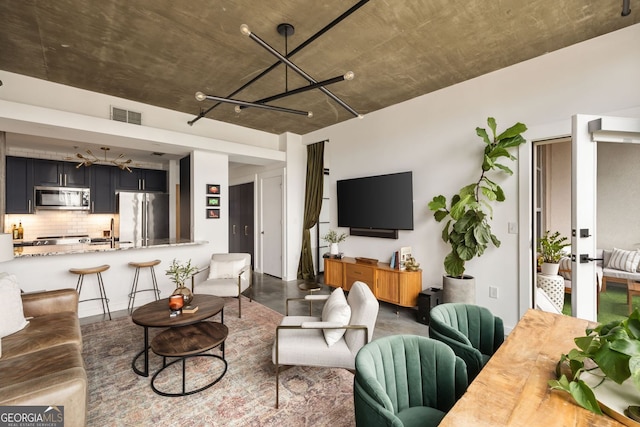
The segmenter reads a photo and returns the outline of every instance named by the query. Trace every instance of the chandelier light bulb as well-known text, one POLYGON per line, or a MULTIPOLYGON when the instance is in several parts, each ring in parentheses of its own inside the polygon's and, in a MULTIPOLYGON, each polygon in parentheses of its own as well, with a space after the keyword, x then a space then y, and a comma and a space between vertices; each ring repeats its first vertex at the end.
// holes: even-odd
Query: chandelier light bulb
POLYGON ((354 79, 355 75, 353 71, 349 71, 345 73, 343 77, 344 77, 345 80, 349 81, 354 79))
POLYGON ((360 114, 356 117, 359 119, 363 119, 364 117, 364 115, 362 114, 360 114))
POLYGON ((206 99, 206 95, 202 92, 199 91, 195 93, 195 99, 199 101, 204 101, 206 99))
POLYGON ((242 109, 240 105, 236 105, 234 108, 235 112, 239 114, 240 112, 241 114, 242 109))
POLYGON ((243 35, 248 36, 252 33, 251 32, 248 25, 247 24, 243 24, 240 26, 240 30, 243 35))
POLYGON ((310 110, 307 114, 308 118, 314 117, 313 116, 313 112, 311 111, 310 110))

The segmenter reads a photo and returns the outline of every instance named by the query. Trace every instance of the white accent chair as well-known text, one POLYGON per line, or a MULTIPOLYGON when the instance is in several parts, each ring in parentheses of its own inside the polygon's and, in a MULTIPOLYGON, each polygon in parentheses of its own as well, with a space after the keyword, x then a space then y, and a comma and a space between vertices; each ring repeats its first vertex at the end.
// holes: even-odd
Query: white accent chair
MULTIPOLYGON (((276 330, 276 335, 272 351, 272 360, 275 365, 276 375, 276 409, 279 403, 279 371, 281 366, 305 366, 345 368, 353 372, 355 368, 355 358, 360 348, 371 341, 379 309, 379 303, 369 288, 365 283, 356 281, 350 289, 346 302, 350 309, 350 319, 345 322, 322 321, 322 317, 306 316, 288 316, 288 301, 313 301, 328 300, 330 295, 308 295, 304 298, 287 299, 287 313, 276 330), (344 334, 331 345, 327 344, 325 335, 328 331, 344 329, 344 334)), ((337 289, 332 292, 338 292, 342 293, 342 289, 337 289)), ((325 309, 322 316, 325 317, 325 309)))
POLYGON ((221 254, 213 254, 211 258, 210 265, 201 269, 192 276, 192 292, 195 294, 208 294, 223 297, 233 297, 238 298, 239 310, 239 317, 241 317, 241 294, 250 288, 250 293, 249 300, 252 301, 253 293, 252 283, 253 279, 253 274, 251 266, 251 255, 247 253, 223 253, 221 254), (209 274, 207 280, 196 284, 194 278, 195 275, 208 270, 209 274))

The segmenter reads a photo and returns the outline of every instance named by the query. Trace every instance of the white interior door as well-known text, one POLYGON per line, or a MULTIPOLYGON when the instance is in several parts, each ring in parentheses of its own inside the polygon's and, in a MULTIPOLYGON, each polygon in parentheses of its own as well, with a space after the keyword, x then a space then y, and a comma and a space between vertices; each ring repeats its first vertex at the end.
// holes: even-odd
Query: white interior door
POLYGON ((579 115, 572 117, 572 276, 572 316, 593 321, 597 320, 595 276, 595 262, 590 260, 596 257, 596 239, 597 233, 596 224, 597 154, 597 142, 640 143, 640 119, 579 115))
POLYGON ((283 216, 282 175, 262 178, 262 227, 261 231, 262 241, 262 245, 263 273, 268 274, 275 277, 282 278, 282 247, 283 231, 282 220, 283 216))

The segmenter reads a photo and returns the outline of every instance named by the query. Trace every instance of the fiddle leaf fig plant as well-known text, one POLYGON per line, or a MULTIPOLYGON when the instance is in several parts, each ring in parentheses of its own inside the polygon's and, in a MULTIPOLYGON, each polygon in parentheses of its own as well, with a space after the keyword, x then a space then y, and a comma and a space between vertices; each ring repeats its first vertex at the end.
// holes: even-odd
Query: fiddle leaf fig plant
POLYGON ((574 339, 578 348, 570 350, 568 354, 562 354, 556 368, 556 379, 548 382, 551 389, 561 390, 570 394, 579 405, 595 413, 602 414, 594 393, 591 387, 580 378, 584 371, 601 376, 601 380, 594 388, 601 384, 606 379, 611 379, 619 385, 631 377, 636 388, 640 393, 640 311, 636 308, 629 316, 621 321, 614 321, 586 330, 585 335, 574 339), (562 372, 562 368, 567 365, 570 369, 570 379, 562 372), (593 372, 599 368, 599 372, 593 372))
POLYGON ((484 128, 476 127, 476 134, 481 138, 485 145, 479 177, 477 181, 463 187, 458 193, 453 195, 449 204, 443 195, 435 196, 428 206, 437 222, 446 221, 442 234, 442 239, 451 246, 451 252, 445 257, 444 266, 447 275, 453 277, 464 277, 465 262, 483 254, 490 243, 499 248, 500 242, 492 232, 489 221, 493 215, 492 202, 501 202, 505 200, 504 190, 489 175, 490 171, 499 174, 513 175, 512 170, 500 162, 504 159, 513 161, 517 159, 509 151, 527 142, 521 134, 527 130, 526 126, 519 122, 496 136, 496 120, 489 116, 487 123, 491 131, 491 138, 484 128))

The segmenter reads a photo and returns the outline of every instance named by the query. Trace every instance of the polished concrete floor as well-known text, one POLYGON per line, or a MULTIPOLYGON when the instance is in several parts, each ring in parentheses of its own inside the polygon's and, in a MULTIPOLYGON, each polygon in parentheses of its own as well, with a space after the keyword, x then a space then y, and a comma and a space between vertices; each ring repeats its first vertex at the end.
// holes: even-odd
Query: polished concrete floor
MULTIPOLYGON (((254 300, 284 315, 287 298, 301 298, 309 293, 299 289, 299 285, 305 283, 303 280, 285 281, 263 274, 254 273, 253 296, 254 300)), ((416 309, 400 307, 380 301, 380 306, 373 339, 389 335, 403 334, 428 335, 428 327, 416 321, 416 309)), ((289 314, 298 314, 303 315, 308 314, 308 305, 303 303, 289 302, 289 314)), ((80 319, 82 324, 90 323, 108 319, 108 316, 98 315, 80 319)), ((321 289, 313 294, 329 294, 333 288, 322 284, 322 274, 317 281, 321 289)), ((320 316, 322 308, 322 303, 317 303, 312 306, 314 315, 320 316)), ((112 318, 128 316, 126 309, 112 313, 112 318)))

